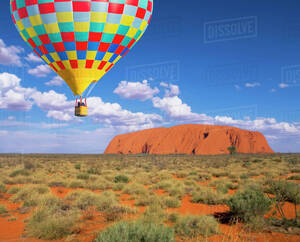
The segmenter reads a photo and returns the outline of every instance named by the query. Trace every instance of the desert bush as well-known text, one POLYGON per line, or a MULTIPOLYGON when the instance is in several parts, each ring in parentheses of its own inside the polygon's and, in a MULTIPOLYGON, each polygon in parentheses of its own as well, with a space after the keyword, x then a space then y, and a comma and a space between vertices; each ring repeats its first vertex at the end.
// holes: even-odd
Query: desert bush
POLYGON ((27 232, 30 237, 34 237, 40 239, 49 240, 60 239, 72 233, 75 229, 75 224, 79 214, 75 211, 71 210, 51 209, 51 207, 44 207, 36 210, 33 214, 28 220, 26 227, 27 232))
POLYGON ((300 180, 300 175, 293 175, 289 177, 288 176, 288 180, 300 180))
POLYGON ((42 194, 45 194, 50 192, 50 190, 47 186, 43 185, 25 185, 22 187, 20 187, 18 191, 10 198, 12 202, 16 203, 21 202, 23 202, 23 207, 32 207, 37 205, 38 204, 38 200, 42 194))
POLYGON ((115 183, 114 185, 113 183, 112 190, 115 191, 119 191, 123 190, 124 186, 124 183, 115 183))
POLYGON ((83 188, 85 187, 85 183, 81 180, 73 179, 75 180, 71 180, 68 185, 69 188, 83 188))
POLYGON ((208 237, 215 234, 219 233, 219 230, 218 223, 212 216, 208 216, 204 215, 205 216, 191 215, 186 215, 188 216, 179 217, 178 221, 176 222, 175 229, 176 234, 180 236, 194 238, 200 236, 208 237))
POLYGON ((216 188, 217 192, 224 194, 227 194, 228 192, 228 188, 227 184, 218 184, 216 188))
POLYGON ((105 210, 105 211, 104 215, 103 215, 106 221, 109 222, 120 220, 123 216, 125 214, 133 214, 137 213, 137 210, 129 207, 127 206, 119 205, 115 205, 105 210))
POLYGON ((143 195, 147 194, 147 190, 143 185, 135 183, 131 184, 129 184, 124 187, 123 192, 124 193, 134 195, 143 195))
POLYGON ((178 221, 180 217, 180 214, 178 213, 172 213, 168 215, 168 221, 169 221, 173 223, 179 222, 178 221))
POLYGON ((102 211, 109 208, 114 205, 117 204, 117 200, 115 194, 111 192, 107 191, 104 192, 100 194, 97 194, 93 192, 89 191, 74 191, 67 195, 65 199, 71 201, 73 205, 79 209, 84 210, 88 209, 90 207, 96 207, 97 210, 102 211))
POLYGON ((199 181, 204 181, 211 180, 211 175, 207 174, 202 173, 204 174, 199 174, 198 177, 199 181))
POLYGON ((0 215, 7 213, 7 210, 5 206, 4 205, 0 205, 0 215))
POLYGON ((103 232, 100 233, 98 237, 95 241, 98 242, 145 242, 174 242, 174 229, 170 228, 163 225, 159 225, 152 223, 146 223, 138 221, 136 222, 129 222, 121 222, 110 227, 103 232))
POLYGON ((117 175, 119 176, 115 176, 114 181, 116 183, 129 183, 129 178, 127 176, 123 175, 117 175))
POLYGON ((224 195, 221 194, 208 187, 200 187, 197 192, 193 192, 192 197, 192 203, 202 203, 211 205, 222 204, 223 204, 225 199, 224 195))
POLYGON ((79 164, 75 164, 74 167, 75 169, 80 170, 81 169, 81 165, 79 164))
POLYGON ((150 204, 149 208, 148 206, 144 213, 141 217, 141 220, 145 222, 157 223, 161 223, 165 221, 167 217, 167 216, 164 205, 159 200, 150 204))
POLYGON ((7 190, 5 185, 2 183, 0 183, 0 193, 6 193, 7 190))
POLYGON ((9 177, 15 177, 20 175, 24 176, 28 176, 30 175, 29 171, 28 171, 24 169, 19 169, 15 170, 9 174, 9 177))
POLYGON ((227 204, 230 208, 231 213, 232 212, 233 216, 240 219, 245 222, 248 222, 255 217, 263 217, 265 213, 269 211, 271 208, 271 204, 272 204, 271 200, 267 197, 266 197, 262 191, 251 190, 247 190, 243 192, 238 192, 233 195, 229 200, 228 198, 227 204))
POLYGON ((34 163, 28 160, 25 160, 24 163, 24 169, 30 170, 35 168, 35 165, 33 164, 34 163))
POLYGON ((181 206, 181 202, 178 198, 170 197, 166 197, 165 199, 164 197, 164 202, 167 207, 170 208, 177 208, 181 206))
POLYGON ((13 186, 15 187, 12 187, 9 189, 7 191, 8 194, 16 194, 20 189, 21 188, 17 186, 13 186))
POLYGON ((249 178, 248 174, 241 174, 240 177, 240 179, 248 179, 249 178))
POLYGON ((287 219, 286 218, 283 208, 284 203, 288 201, 288 202, 292 202, 294 204, 295 212, 296 215, 295 220, 297 220, 297 204, 300 204, 300 185, 295 183, 288 182, 283 180, 275 181, 270 180, 269 182, 268 180, 268 185, 267 192, 268 192, 275 195, 274 199, 275 201, 276 208, 279 213, 283 219, 287 219))
POLYGON ((88 180, 89 178, 89 174, 85 173, 82 173, 77 175, 77 179, 88 180))
POLYGON ((48 186, 53 187, 66 187, 67 185, 66 181, 65 181, 61 179, 53 179, 48 182, 48 186))

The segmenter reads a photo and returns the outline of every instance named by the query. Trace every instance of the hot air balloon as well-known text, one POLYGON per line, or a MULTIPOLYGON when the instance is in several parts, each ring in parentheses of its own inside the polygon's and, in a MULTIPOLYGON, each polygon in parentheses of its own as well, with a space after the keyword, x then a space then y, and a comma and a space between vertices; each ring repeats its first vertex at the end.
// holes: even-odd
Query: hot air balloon
POLYGON ((78 102, 76 98, 75 113, 76 116, 87 116, 87 106, 86 97, 83 96, 87 89, 92 87, 115 65, 117 61, 128 53, 130 49, 134 46, 144 33, 151 19, 153 7, 153 0, 10 0, 11 12, 12 18, 18 31, 26 43, 32 48, 34 52, 46 62, 59 76, 63 78, 70 88, 75 96, 80 98, 78 102))

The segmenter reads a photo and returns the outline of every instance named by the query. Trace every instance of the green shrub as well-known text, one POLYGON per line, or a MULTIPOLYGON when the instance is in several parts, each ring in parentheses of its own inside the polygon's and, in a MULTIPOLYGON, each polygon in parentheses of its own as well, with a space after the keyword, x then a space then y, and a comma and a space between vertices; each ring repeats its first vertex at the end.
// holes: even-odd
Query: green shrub
POLYGON ((83 173, 77 175, 77 179, 80 179, 85 180, 89 179, 89 174, 83 173))
POLYGON ((79 164, 75 164, 74 167, 75 169, 80 170, 81 169, 81 165, 79 164))
POLYGON ((0 193, 6 193, 7 190, 5 185, 2 183, 0 183, 0 193))
POLYGON ((164 199, 165 205, 169 208, 177 208, 181 206, 181 201, 179 199, 171 197, 167 197, 164 199))
POLYGON ((236 147, 235 146, 231 146, 227 148, 227 149, 231 155, 235 154, 237 151, 236 147))
POLYGON ((198 192, 193 192, 192 197, 192 203, 202 203, 212 205, 223 204, 224 202, 224 195, 221 194, 208 187, 201 187, 198 192))
POLYGON ((173 222, 171 223, 176 223, 179 219, 180 218, 180 214, 178 213, 172 213, 168 215, 168 221, 173 222))
POLYGON ((174 229, 170 228, 163 225, 159 225, 152 223, 144 223, 139 221, 135 222, 129 222, 121 222, 110 227, 103 232, 101 232, 97 239, 94 241, 99 242, 121 242, 119 241, 126 242, 174 242, 174 229))
POLYGON ((51 207, 45 207, 39 209, 34 212, 32 216, 28 221, 26 225, 26 229, 29 236, 34 237, 39 239, 50 240, 60 239, 72 233, 74 230, 75 225, 78 215, 75 211, 69 210, 65 211, 56 209, 51 209, 51 207))
POLYGON ((208 237, 215 234, 219 233, 219 230, 218 223, 212 216, 208 216, 204 215, 205 216, 191 215, 186 215, 188 216, 179 217, 179 218, 175 226, 175 230, 176 234, 180 236, 194 238, 200 236, 208 237))
POLYGON ((7 210, 5 206, 4 205, 0 205, 0 215, 3 214, 7 213, 7 210))
POLYGON ((34 169, 35 168, 34 164, 30 161, 29 160, 25 160, 24 163, 24 169, 31 170, 29 169, 34 169))
POLYGON ((7 193, 10 194, 16 194, 20 189, 21 188, 17 186, 13 186, 15 187, 10 187, 12 188, 8 189, 7 193))
POLYGON ((271 204, 272 204, 271 200, 267 197, 266 197, 262 191, 248 190, 247 190, 243 192, 238 192, 233 195, 229 200, 228 198, 227 204, 230 208, 231 213, 232 212, 233 216, 242 220, 242 221, 249 222, 251 218, 256 217, 260 217, 264 216, 266 212, 268 212, 271 208, 271 204))
POLYGON ((82 180, 74 180, 70 181, 70 182, 68 186, 70 188, 82 188, 86 185, 85 184, 82 180))
POLYGON ((164 205, 159 201, 161 200, 154 201, 156 202, 151 203, 149 207, 148 206, 146 210, 144 213, 141 218, 143 222, 158 223, 163 223, 167 217, 167 216, 164 205))
POLYGON ((89 168, 87 171, 88 174, 92 174, 97 175, 99 172, 94 168, 89 168))
POLYGON ((217 192, 224 194, 227 194, 228 192, 228 188, 227 184, 218 184, 216 188, 217 192))
POLYGON ((15 177, 19 175, 25 176, 29 176, 30 175, 29 171, 28 171, 24 169, 19 169, 15 170, 8 175, 11 177, 15 177))
POLYGON ((128 183, 129 182, 129 178, 127 176, 123 175, 119 175, 115 177, 114 180, 115 183, 128 183))
POLYGON ((134 183, 133 184, 129 184, 124 187, 123 192, 124 193, 134 195, 143 195, 147 194, 148 191, 147 190, 143 185, 134 183))
POLYGON ((241 176, 240 174, 240 179, 248 179, 250 177, 246 174, 242 174, 241 176))
POLYGON ((107 222, 110 222, 119 220, 122 218, 124 214, 134 214, 138 211, 137 210, 130 207, 125 206, 121 205, 115 205, 105 210, 104 217, 107 222))
POLYGON ((79 209, 84 210, 88 209, 90 207, 96 207, 97 210, 102 211, 111 207, 112 206, 116 205, 117 201, 115 194, 111 192, 107 191, 104 192, 100 194, 97 194, 93 192, 89 191, 74 191, 67 195, 65 199, 72 202, 73 205, 79 209))
POLYGON ((289 177, 288 180, 300 180, 300 175, 293 175, 289 177))
POLYGON ((280 181, 268 181, 267 183, 269 186, 266 191, 275 195, 275 199, 274 197, 276 208, 277 210, 283 219, 286 219, 283 207, 285 202, 291 202, 294 204, 295 212, 296 215, 295 220, 297 220, 297 204, 300 204, 300 184, 293 183, 282 180, 278 180, 280 181))

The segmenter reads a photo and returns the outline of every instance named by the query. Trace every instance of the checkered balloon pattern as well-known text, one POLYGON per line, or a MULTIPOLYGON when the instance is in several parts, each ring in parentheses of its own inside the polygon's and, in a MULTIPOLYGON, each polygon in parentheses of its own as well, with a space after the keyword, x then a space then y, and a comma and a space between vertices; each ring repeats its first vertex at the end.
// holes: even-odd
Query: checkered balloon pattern
POLYGON ((24 40, 33 50, 42 59, 67 82, 75 95, 81 95, 86 88, 93 82, 98 81, 104 74, 110 70, 121 57, 125 56, 128 52, 136 43, 144 33, 151 19, 153 7, 153 0, 10 0, 11 12, 12 18, 20 34, 24 40))

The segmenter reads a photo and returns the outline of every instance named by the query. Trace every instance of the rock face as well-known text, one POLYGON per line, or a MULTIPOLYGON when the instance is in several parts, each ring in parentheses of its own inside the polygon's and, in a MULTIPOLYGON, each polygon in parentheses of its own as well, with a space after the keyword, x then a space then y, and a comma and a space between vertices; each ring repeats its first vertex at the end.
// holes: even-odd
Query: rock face
POLYGON ((225 154, 230 152, 226 149, 230 146, 235 146, 238 153, 273 153, 264 136, 260 133, 227 126, 201 125, 192 124, 190 125, 181 125, 168 128, 155 128, 132 133, 125 134, 117 136, 113 139, 105 150, 105 154, 139 154, 143 153, 148 154, 191 154, 202 155, 225 154))

